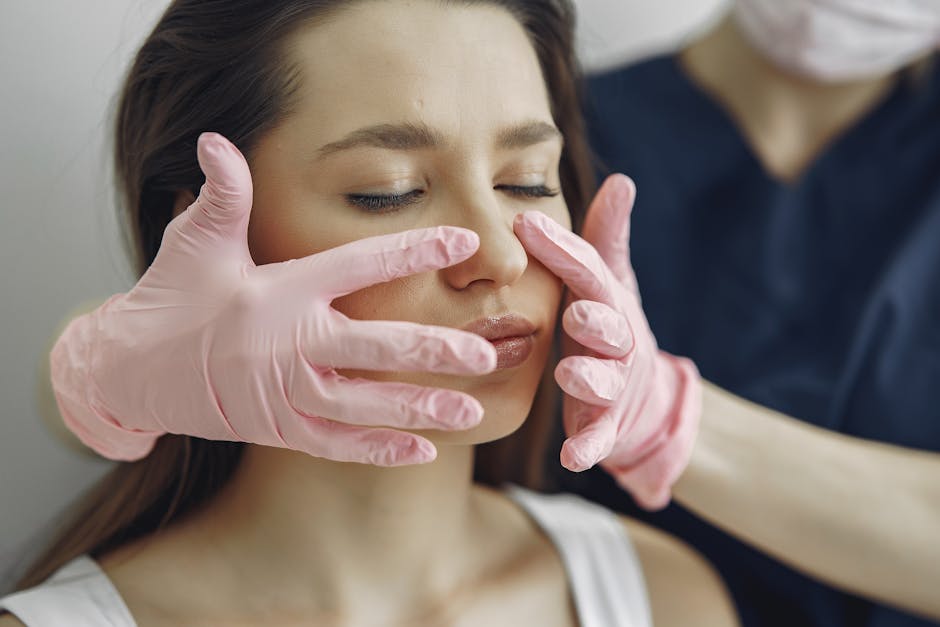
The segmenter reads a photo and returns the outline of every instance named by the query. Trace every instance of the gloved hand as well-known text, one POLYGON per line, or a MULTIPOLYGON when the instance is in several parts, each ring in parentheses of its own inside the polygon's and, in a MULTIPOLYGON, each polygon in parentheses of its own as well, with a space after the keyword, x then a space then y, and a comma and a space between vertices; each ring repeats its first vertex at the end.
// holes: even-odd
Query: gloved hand
POLYGON ((643 508, 654 510, 668 505, 672 486, 689 461, 701 413, 701 381, 695 365, 689 360, 660 351, 642 310, 636 281, 629 257, 630 214, 635 196, 634 184, 624 175, 613 175, 606 180, 588 209, 582 239, 538 211, 517 215, 514 230, 530 254, 563 280, 580 299, 568 304, 562 319, 565 332, 581 346, 569 341, 554 374, 564 392, 564 426, 568 437, 561 450, 561 464, 578 473, 600 463, 643 508))
POLYGON ((429 371, 462 375, 484 374, 496 368, 496 350, 483 338, 460 330, 395 321, 353 321, 330 306, 332 299, 376 283, 449 266, 471 257, 480 244, 475 232, 455 227, 427 228, 365 239, 298 259, 258 266, 250 258, 247 237, 253 185, 247 163, 236 147, 219 134, 205 133, 199 137, 197 155, 206 180, 196 201, 168 224, 154 262, 130 292, 114 295, 97 309, 70 322, 49 355, 53 388, 65 424, 88 446, 111 460, 135 460, 145 456, 164 433, 186 434, 213 440, 241 441, 298 450, 322 458, 387 466, 428 462, 437 455, 429 440, 396 429, 467 429, 479 423, 484 411, 476 398, 460 392, 398 383, 343 378, 334 368, 398 371, 429 371))

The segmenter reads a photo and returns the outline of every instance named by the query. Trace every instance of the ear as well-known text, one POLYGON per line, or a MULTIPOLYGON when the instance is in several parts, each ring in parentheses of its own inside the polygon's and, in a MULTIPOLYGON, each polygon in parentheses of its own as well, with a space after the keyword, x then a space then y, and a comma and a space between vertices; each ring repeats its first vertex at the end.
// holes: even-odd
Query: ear
POLYGON ((172 217, 175 218, 188 208, 195 201, 195 197, 191 191, 187 190, 179 190, 176 196, 174 204, 173 215, 172 217))

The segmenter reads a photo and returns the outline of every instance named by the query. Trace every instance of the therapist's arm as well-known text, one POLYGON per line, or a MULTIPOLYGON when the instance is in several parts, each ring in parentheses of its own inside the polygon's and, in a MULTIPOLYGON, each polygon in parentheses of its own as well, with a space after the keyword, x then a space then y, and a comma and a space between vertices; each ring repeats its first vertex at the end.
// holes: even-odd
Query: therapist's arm
POLYGON ((733 395, 704 381, 703 411, 697 443, 688 467, 673 488, 673 497, 701 517, 803 573, 853 593, 940 620, 940 455, 856 438, 815 427, 733 395))
POLYGON ((940 455, 858 439, 818 428, 743 400, 701 380, 691 362, 659 350, 645 317, 629 255, 630 219, 635 190, 629 178, 614 174, 606 179, 586 212, 581 238, 537 211, 517 215, 513 228, 528 252, 566 283, 575 296, 561 320, 571 343, 554 376, 567 395, 564 412, 567 436, 560 455, 563 466, 577 473, 599 463, 643 508, 658 509, 672 497, 710 522, 786 564, 832 586, 940 620, 940 455))

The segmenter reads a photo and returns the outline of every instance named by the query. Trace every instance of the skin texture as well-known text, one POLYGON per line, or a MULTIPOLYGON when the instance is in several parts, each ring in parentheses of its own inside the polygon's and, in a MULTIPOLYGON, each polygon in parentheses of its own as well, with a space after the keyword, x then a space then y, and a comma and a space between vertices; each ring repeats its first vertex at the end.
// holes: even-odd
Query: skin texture
MULTIPOLYGON (((570 223, 562 195, 528 199, 506 186, 538 186, 558 191, 559 138, 549 135, 499 148, 503 129, 533 122, 553 125, 537 58, 520 25, 505 11, 488 5, 467 7, 420 1, 359 3, 296 35, 292 54, 302 70, 302 90, 293 115, 263 138, 250 166, 255 192, 248 237, 252 256, 257 265, 297 258, 367 236, 441 224, 464 226, 480 234, 480 248, 473 257, 455 266, 375 286, 335 301, 333 306, 353 318, 401 320, 458 327, 484 316, 512 312, 528 318, 536 326, 535 349, 523 365, 476 378, 346 371, 341 374, 456 388, 473 394, 485 407, 483 424, 464 433, 420 432, 438 445, 438 458, 429 464, 392 468, 336 463, 284 449, 249 446, 235 477, 207 508, 165 531, 119 549, 99 559, 140 625, 215 624, 434 625, 576 625, 574 610, 562 564, 552 544, 514 503, 499 492, 472 484, 473 444, 509 435, 525 420, 545 364, 562 291, 561 281, 528 256, 513 233, 513 217, 524 210, 538 209, 567 227, 570 223), (441 138, 439 146, 390 150, 374 146, 322 151, 364 126, 402 124, 425 127, 441 138), (349 202, 347 194, 400 194, 420 189, 419 201, 389 212, 371 213, 349 202)), ((713 571, 686 547, 662 533, 628 523, 646 572, 656 625, 683 624, 706 617, 710 625, 735 624, 729 602, 713 571), (667 601, 677 594, 689 597, 684 617, 667 601)), ((182 195, 177 212, 193 200, 182 195)))

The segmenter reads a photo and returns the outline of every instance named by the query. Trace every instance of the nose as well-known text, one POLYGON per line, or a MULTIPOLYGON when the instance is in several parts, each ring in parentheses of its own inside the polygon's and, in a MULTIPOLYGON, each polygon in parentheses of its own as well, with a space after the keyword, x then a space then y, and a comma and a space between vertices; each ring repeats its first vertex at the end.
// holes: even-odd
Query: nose
POLYGON ((458 220, 454 224, 474 231, 479 235, 480 245, 476 253, 468 259, 442 271, 449 284, 456 289, 465 289, 477 284, 497 288, 513 284, 521 277, 527 268, 528 254, 513 232, 513 220, 517 212, 507 209, 496 199, 494 190, 490 189, 482 197, 478 194, 475 199, 465 199, 460 203, 458 220))

